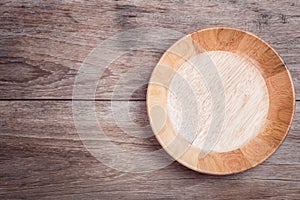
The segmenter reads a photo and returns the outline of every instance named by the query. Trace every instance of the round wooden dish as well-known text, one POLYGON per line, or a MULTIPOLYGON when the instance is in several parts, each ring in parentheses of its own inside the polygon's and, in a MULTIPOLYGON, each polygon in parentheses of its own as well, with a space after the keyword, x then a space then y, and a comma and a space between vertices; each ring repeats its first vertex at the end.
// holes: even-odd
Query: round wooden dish
POLYGON ((147 109, 151 126, 157 139, 164 149, 177 161, 189 168, 202 173, 221 175, 236 173, 252 168, 266 160, 280 145, 286 136, 292 121, 295 105, 295 97, 293 84, 288 70, 280 56, 265 42, 254 35, 244 31, 228 28, 213 28, 199 31, 188 35, 178 41, 166 51, 155 68, 150 79, 147 94, 147 109))

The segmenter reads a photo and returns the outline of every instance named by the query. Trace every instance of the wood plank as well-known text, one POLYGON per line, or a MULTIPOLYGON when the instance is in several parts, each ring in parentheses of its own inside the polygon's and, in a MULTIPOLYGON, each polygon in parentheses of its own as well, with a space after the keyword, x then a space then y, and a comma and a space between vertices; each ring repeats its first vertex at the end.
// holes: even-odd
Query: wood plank
MULTIPOLYGON (((275 48, 285 61, 291 72, 296 89, 297 99, 300 100, 300 69, 297 65, 300 61, 300 28, 299 1, 293 0, 273 1, 248 1, 236 0, 230 1, 218 0, 212 1, 208 0, 200 1, 150 1, 146 2, 138 0, 112 1, 105 0, 97 1, 23 1, 5 0, 0 3, 0 99, 71 99, 75 77, 83 61, 94 48, 106 39, 118 33, 136 28, 147 27, 165 28, 187 34, 204 28, 218 26, 227 26, 247 30, 259 36, 275 48)), ((146 41, 151 45, 156 38, 159 42, 155 49, 136 51, 130 51, 113 62, 106 70, 99 82, 96 93, 96 99, 111 99, 115 86, 122 86, 123 92, 114 96, 113 99, 119 99, 144 100, 146 88, 149 76, 164 50, 181 37, 175 35, 166 40, 162 40, 160 34, 153 34, 151 40, 146 41), (117 83, 121 78, 130 77, 126 83, 117 83)), ((122 40, 122 47, 131 47, 137 44, 135 42, 148 36, 142 32, 138 37, 134 36, 122 40)), ((112 44, 108 49, 121 48, 118 44, 112 44)))
MULTIPOLYGON (((165 168, 149 173, 124 173, 108 167, 98 161, 86 150, 75 129, 72 112, 72 103, 68 101, 0 101, 0 198, 28 198, 32 199, 49 198, 58 198, 62 199, 73 198, 81 198, 85 199, 94 198, 108 199, 115 198, 130 199, 153 198, 198 198, 213 199, 251 198, 258 199, 269 198, 292 199, 299 199, 300 181, 300 156, 297 152, 300 146, 299 126, 300 116, 300 103, 297 101, 297 110, 292 128, 283 144, 275 154, 264 163, 253 169, 236 175, 219 177, 206 175, 191 171, 175 162, 165 168)), ((150 152, 161 148, 154 137, 143 139, 126 135, 115 123, 111 106, 111 102, 95 102, 98 119, 106 133, 114 143, 124 149, 134 152, 150 152)), ((145 110, 145 102, 141 101, 130 102, 130 114, 133 121, 142 126, 148 125, 147 116, 145 110)), ((114 102, 115 109, 119 114, 126 102, 114 102)), ((132 131, 139 131, 140 129, 133 126, 132 131)))

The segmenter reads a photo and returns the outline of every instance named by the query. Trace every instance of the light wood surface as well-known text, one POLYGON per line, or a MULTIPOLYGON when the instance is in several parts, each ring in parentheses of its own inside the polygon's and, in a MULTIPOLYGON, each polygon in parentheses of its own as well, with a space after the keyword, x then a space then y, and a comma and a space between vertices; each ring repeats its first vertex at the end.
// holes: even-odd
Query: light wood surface
MULTIPOLYGON (((182 32, 184 35, 200 29, 219 26, 227 26, 250 31, 268 42, 281 55, 289 69, 294 81, 297 99, 299 99, 300 61, 299 14, 300 4, 297 0, 267 1, 251 0, 240 1, 210 0, 196 1, 142 1, 78 0, 55 1, 3 0, 0 4, 0 149, 0 199, 132 199, 242 199, 299 199, 300 178, 299 151, 299 121, 299 101, 291 131, 278 151, 264 163, 253 169, 240 174, 222 177, 209 176, 192 171, 176 162, 166 168, 150 173, 124 173, 111 169, 99 162, 85 149, 76 132, 72 116, 72 105, 71 100, 74 80, 80 66, 91 50, 107 38, 123 31, 139 27, 162 27, 182 32)), ((144 70, 140 72, 139 82, 129 80, 128 84, 122 85, 125 92, 113 98, 121 111, 124 104, 123 100, 130 100, 130 109, 132 120, 143 126, 148 125, 145 100, 148 80, 153 69, 164 51, 182 36, 168 38, 158 46, 164 49, 151 49, 151 51, 135 51, 129 52, 118 59, 107 69, 98 86, 96 96, 97 100, 96 105, 98 119, 103 121, 103 128, 116 144, 125 149, 138 152, 151 152, 160 148, 155 138, 144 139, 127 136, 115 123, 112 115, 110 98, 119 78, 124 76, 126 72, 138 66, 144 70), (138 85, 143 85, 128 99, 128 92, 138 85)), ((128 38, 122 45, 131 46, 134 38, 128 38)), ((136 73, 132 72, 128 77, 136 77, 136 73)), ((158 41, 161 35, 154 35, 158 41)))
POLYGON ((227 152, 238 148, 242 146, 251 139, 255 137, 262 129, 268 114, 269 106, 269 98, 266 84, 262 76, 255 66, 239 55, 224 51, 211 51, 204 54, 200 54, 184 63, 177 72, 179 76, 183 78, 187 83, 187 87, 191 87, 191 90, 195 96, 197 104, 191 107, 191 111, 197 111, 195 130, 183 128, 181 131, 179 126, 182 125, 182 119, 183 113, 182 109, 185 103, 189 103, 188 98, 193 98, 192 94, 185 94, 186 98, 181 103, 171 91, 182 92, 189 91, 183 87, 181 80, 174 77, 169 87, 167 100, 169 117, 176 131, 184 138, 191 141, 194 146, 206 151, 227 152), (225 94, 217 101, 213 101, 209 85, 206 83, 205 74, 201 74, 201 70, 207 70, 209 67, 215 67, 218 74, 217 78, 224 84, 216 91, 225 94), (210 126, 213 126, 212 120, 217 120, 222 124, 219 131, 219 135, 215 140, 209 141, 208 146, 204 145, 210 126), (217 103, 224 100, 224 109, 225 111, 223 116, 217 116, 213 118, 212 111, 213 113, 212 104, 217 103), (196 68, 202 68, 199 70, 196 68))
POLYGON ((279 146, 285 138, 293 119, 295 100, 294 87, 288 70, 280 56, 265 42, 253 34, 232 28, 212 28, 198 31, 184 37, 171 46, 163 55, 152 73, 149 83, 147 95, 147 107, 151 124, 155 135, 160 143, 175 160, 192 169, 204 173, 222 175, 241 172, 256 166, 268 158, 279 146))

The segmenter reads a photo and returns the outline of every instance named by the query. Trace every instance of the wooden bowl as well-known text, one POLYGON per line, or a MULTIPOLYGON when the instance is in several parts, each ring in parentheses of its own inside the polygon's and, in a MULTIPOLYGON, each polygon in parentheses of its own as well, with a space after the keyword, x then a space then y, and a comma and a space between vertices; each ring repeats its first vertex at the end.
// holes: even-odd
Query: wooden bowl
POLYGON ((164 53, 154 70, 148 85, 147 98, 147 109, 152 129, 157 139, 162 146, 175 160, 189 168, 202 173, 221 175, 237 173, 254 167, 261 163, 274 153, 286 136, 291 124, 295 107, 295 97, 293 84, 288 70, 284 62, 271 46, 253 34, 244 31, 228 28, 211 28, 192 33, 179 40, 164 53))

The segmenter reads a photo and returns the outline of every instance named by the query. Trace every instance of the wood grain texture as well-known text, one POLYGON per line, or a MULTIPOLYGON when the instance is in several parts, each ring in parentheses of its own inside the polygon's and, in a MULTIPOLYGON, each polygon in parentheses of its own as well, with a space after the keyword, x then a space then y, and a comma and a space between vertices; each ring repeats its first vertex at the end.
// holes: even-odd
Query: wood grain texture
MULTIPOLYGON (((298 65, 300 61, 299 55, 300 51, 300 21, 299 13, 300 5, 298 0, 245 1, 237 0, 231 1, 219 0, 211 1, 207 0, 201 1, 171 1, 167 0, 146 2, 138 0, 112 1, 105 0, 97 1, 74 0, 36 1, 25 0, 19 1, 5 0, 0 2, 0 81, 0 99, 48 99, 71 99, 74 80, 80 66, 91 50, 106 39, 118 33, 139 27, 162 27, 182 32, 184 35, 205 28, 219 26, 226 26, 245 30, 254 33, 269 43, 282 56, 291 72, 296 88, 297 99, 300 99, 300 73, 298 65)), ((150 51, 129 52, 110 65, 99 83, 96 95, 96 99, 110 99, 114 87, 122 76, 132 68, 143 66, 144 71, 139 85, 147 84, 150 74, 158 60, 164 51, 158 48, 150 51)), ((145 100, 146 86, 142 86, 130 99, 145 100)), ((166 49, 180 37, 173 37, 160 43, 160 46, 166 49)), ((134 41, 130 38, 121 42, 123 46, 132 46, 134 41)), ((133 84, 126 84, 123 91, 128 91, 134 88, 133 84)), ((117 99, 128 99, 128 94, 122 94, 115 97, 117 99)), ((155 35, 156 39, 160 39, 160 35, 155 35)))
MULTIPOLYGON (((227 199, 237 198, 246 199, 250 198, 259 199, 267 198, 294 199, 299 198, 300 180, 300 156, 297 152, 300 147, 299 126, 300 106, 298 102, 294 124, 284 143, 273 156, 261 165, 243 173, 230 176, 218 177, 200 174, 192 171, 175 162, 166 168, 150 173, 121 173, 106 166, 92 157, 82 144, 77 134, 73 123, 71 102, 59 101, 20 101, 16 102, 0 101, 0 149, 1 154, 0 165, 1 169, 0 184, 0 199, 11 198, 22 198, 37 199, 41 198, 58 199, 77 198, 90 199, 97 198, 104 199, 119 198, 126 199, 157 198, 180 199, 184 198, 227 199)), ((145 139, 139 139, 128 136, 115 125, 110 107, 111 102, 96 102, 98 120, 105 122, 102 127, 112 140, 126 150, 147 152, 156 150, 160 147, 155 138, 145 139)), ((148 124, 145 109, 145 102, 132 102, 130 110, 135 122, 142 125, 148 124)), ((119 109, 123 106, 121 101, 119 109)))
MULTIPOLYGON (((205 54, 201 54, 185 63, 178 71, 179 75, 190 85, 191 89, 194 93, 197 103, 191 110, 198 110, 197 117, 197 130, 185 129, 179 130, 182 123, 183 110, 185 108, 171 91, 184 92, 188 93, 181 84, 181 80, 174 78, 169 88, 168 97, 168 112, 173 126, 177 126, 176 131, 189 141, 193 141, 193 145, 200 148, 204 146, 205 140, 209 131, 209 127, 213 124, 212 119, 212 104, 218 100, 213 101, 211 93, 209 89, 210 85, 206 84, 205 74, 201 74, 201 71, 214 66, 208 62, 211 59, 219 73, 219 79, 223 82, 223 87, 219 93, 224 93, 224 99, 222 95, 225 106, 223 127, 219 132, 219 139, 211 142, 207 151, 214 150, 220 152, 224 152, 236 149, 243 145, 260 132, 267 116, 269 107, 269 100, 267 88, 264 80, 262 76, 255 66, 250 63, 245 59, 237 54, 221 51, 212 51, 205 54), (179 87, 181 88, 172 90, 173 87, 179 87), (198 133, 197 137, 194 132, 198 133)), ((190 93, 185 96, 193 97, 190 93)), ((217 121, 220 117, 216 117, 217 121)))
POLYGON ((228 28, 212 28, 201 30, 190 34, 179 40, 166 51, 154 69, 150 79, 147 94, 147 108, 151 126, 156 137, 165 150, 178 162, 196 171, 209 174, 222 175, 237 173, 254 167, 266 160, 279 146, 284 139, 292 122, 295 106, 295 98, 294 87, 288 70, 283 61, 269 45, 253 34, 236 29, 228 28))
MULTIPOLYGON (((291 72, 299 101, 300 83, 299 58, 300 48, 300 18, 299 14, 300 4, 297 0, 268 1, 252 0, 233 0, 173 1, 169 0, 155 1, 127 0, 118 1, 104 0, 0 0, 0 99, 9 101, 0 101, 0 199, 7 199, 162 199, 230 199, 234 198, 273 199, 299 199, 300 180, 299 151, 300 111, 298 102, 297 111, 292 129, 280 149, 263 164, 254 169, 241 174, 219 178, 196 173, 176 163, 153 173, 134 174, 118 172, 97 161, 84 147, 76 132, 72 117, 71 100, 74 80, 83 61, 94 48, 106 39, 118 33, 140 27, 161 27, 179 31, 186 34, 208 27, 225 26, 247 30, 257 35, 269 43, 282 56, 291 72)), ((148 124, 144 101, 148 81, 152 70, 165 50, 180 37, 171 37, 150 51, 130 51, 111 64, 100 79, 96 95, 97 100, 110 100, 114 87, 118 84, 118 80, 128 72, 133 78, 137 73, 129 70, 141 67, 140 78, 123 85, 124 92, 115 97, 121 110, 123 104, 122 99, 139 100, 130 102, 132 119, 139 125, 144 126, 148 124), (130 90, 137 90, 128 99, 130 90)), ((148 152, 161 148, 155 138, 141 139, 126 135, 114 122, 109 101, 100 101, 96 103, 98 116, 104 123, 103 128, 116 144, 131 151, 148 152)), ((134 37, 123 41, 122 46, 132 46, 134 37)), ((160 35, 154 35, 158 40, 160 35)))

